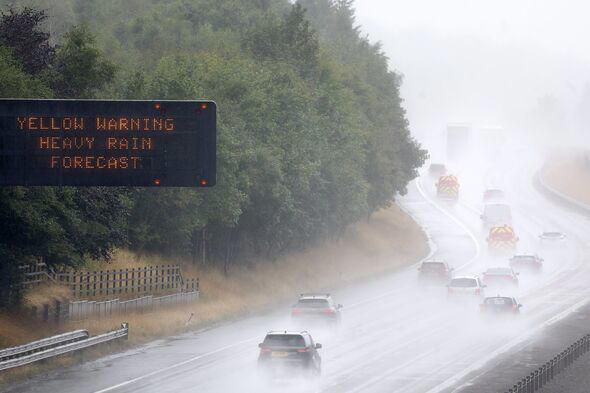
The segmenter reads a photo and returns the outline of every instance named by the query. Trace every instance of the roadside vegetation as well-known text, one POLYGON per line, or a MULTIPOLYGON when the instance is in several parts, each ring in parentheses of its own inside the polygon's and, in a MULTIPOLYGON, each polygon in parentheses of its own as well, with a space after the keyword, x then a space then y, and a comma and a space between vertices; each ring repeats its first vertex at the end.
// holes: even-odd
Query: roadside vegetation
POLYGON ((388 70, 387 59, 378 44, 371 44, 355 24, 351 0, 302 0, 294 5, 286 0, 171 0, 166 2, 146 0, 49 0, 0 0, 0 97, 156 99, 214 99, 218 104, 218 186, 209 190, 176 189, 44 188, 13 187, 0 189, 0 300, 2 307, 21 303, 19 264, 40 259, 51 266, 82 267, 91 260, 109 260, 116 248, 125 247, 138 253, 180 257, 197 266, 216 268, 225 274, 255 267, 258 260, 277 261, 282 254, 305 249, 324 240, 340 238, 350 224, 370 218, 376 211, 391 206, 395 194, 404 193, 408 181, 415 177, 427 154, 410 136, 399 90, 402 76, 388 70))
POLYGON ((585 204, 590 205, 590 153, 581 150, 575 151, 566 151, 554 153, 551 158, 547 160, 540 174, 547 183, 558 191, 573 199, 585 204))
MULTIPOLYGON (((118 342, 114 348, 137 345, 162 337, 205 328, 234 319, 262 312, 272 307, 283 306, 286 317, 298 292, 338 289, 362 279, 369 279, 404 267, 425 256, 429 250, 423 233, 413 220, 395 206, 377 212, 369 222, 364 220, 348 227, 340 238, 302 251, 289 253, 274 261, 260 261, 252 267, 234 267, 230 276, 212 266, 191 266, 189 273, 200 277, 202 293, 199 301, 192 304, 167 308, 156 313, 138 313, 57 325, 36 323, 25 318, 17 318, 10 314, 0 313, 0 346, 14 346, 53 334, 78 329, 88 329, 92 335, 103 333, 117 328, 123 320, 130 324, 129 342, 118 342)), ((46 363, 37 363, 0 373, 0 385, 24 379, 43 372, 99 357, 113 351, 109 345, 69 356, 63 356, 46 363)), ((166 260, 155 256, 139 256, 133 252, 119 250, 115 253, 112 264, 116 267, 136 267, 161 264, 166 260)), ((28 302, 42 302, 44 298, 68 296, 60 288, 50 287, 43 292, 36 290, 26 294, 28 302)))

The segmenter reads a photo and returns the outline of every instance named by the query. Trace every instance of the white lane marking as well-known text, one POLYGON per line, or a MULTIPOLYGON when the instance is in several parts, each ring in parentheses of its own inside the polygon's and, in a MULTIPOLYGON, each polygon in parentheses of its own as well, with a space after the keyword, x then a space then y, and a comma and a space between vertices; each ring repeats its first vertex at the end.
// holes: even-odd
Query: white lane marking
POLYGON ((351 390, 347 391, 349 393, 354 393, 362 391, 367 387, 375 384, 407 366, 429 356, 436 351, 436 349, 432 349, 417 357, 410 360, 394 368, 388 370, 384 373, 378 375, 370 379, 366 382, 358 386, 351 390))
MULTIPOLYGON (((439 393, 445 389, 449 388, 470 373, 483 367, 486 363, 520 343, 542 329, 566 317, 589 302, 590 300, 585 298, 578 302, 534 328, 510 341, 506 344, 492 352, 486 356, 473 363, 468 367, 426 392, 427 393, 439 393)), ((462 387, 462 385, 453 391, 453 393, 462 387)))
POLYGON ((435 202, 426 194, 421 185, 421 178, 416 179, 416 186, 419 192, 425 200, 426 200, 438 210, 452 221, 458 226, 466 232, 473 242, 475 246, 476 250, 475 255, 468 261, 464 264, 458 267, 457 269, 460 269, 470 264, 477 259, 478 259, 481 254, 481 248, 479 243, 476 237, 472 232, 466 225, 444 209, 440 205, 435 202))
POLYGON ((478 216, 481 216, 482 212, 480 210, 473 207, 469 204, 466 203, 462 201, 460 201, 459 204, 468 210, 469 210, 478 216))
MULTIPOLYGON (((215 350, 186 360, 152 372, 120 383, 104 389, 93 392, 95 393, 106 393, 137 382, 182 366, 229 349, 257 340, 259 337, 254 337, 232 344, 219 348, 215 350)), ((476 245, 476 255, 465 264, 459 267, 458 270, 470 263, 478 257, 480 253, 480 248, 476 238, 468 229, 465 225, 447 212, 428 197, 422 189, 420 185, 420 177, 416 182, 417 188, 423 198, 455 223, 465 231, 466 231, 476 245)), ((353 308, 388 296, 400 292, 400 289, 394 291, 390 291, 372 298, 361 301, 348 306, 346 308, 353 308)), ((436 247, 431 243, 429 256, 422 260, 430 258, 435 253, 436 247)))
MULTIPOLYGON (((423 341, 423 339, 434 336, 448 329, 454 325, 453 323, 447 323, 433 330, 431 330, 425 334, 417 337, 411 332, 402 337, 402 344, 388 350, 379 352, 378 354, 373 356, 366 361, 356 362, 354 366, 329 374, 329 379, 333 380, 336 379, 337 381, 330 384, 321 391, 329 390, 337 386, 342 382, 339 376, 343 374, 347 376, 352 375, 354 371, 361 369, 369 365, 374 364, 374 362, 392 354, 399 352, 408 347, 410 347, 414 344, 423 341), (414 337, 413 339, 406 338, 407 335, 414 337)), ((433 320, 438 319, 438 316, 430 319, 433 320)), ((381 331, 376 332, 381 334, 381 331)), ((426 322, 430 323, 430 320, 426 322)), ((391 327, 393 330, 395 327, 391 327)))
POLYGON ((133 379, 131 379, 104 389, 93 392, 95 393, 102 393, 109 392, 114 390, 142 380, 161 373, 177 368, 203 358, 223 351, 229 349, 254 341, 258 339, 258 337, 240 341, 236 343, 222 347, 210 352, 196 356, 192 358, 186 360, 161 369, 156 370, 152 372, 133 379))

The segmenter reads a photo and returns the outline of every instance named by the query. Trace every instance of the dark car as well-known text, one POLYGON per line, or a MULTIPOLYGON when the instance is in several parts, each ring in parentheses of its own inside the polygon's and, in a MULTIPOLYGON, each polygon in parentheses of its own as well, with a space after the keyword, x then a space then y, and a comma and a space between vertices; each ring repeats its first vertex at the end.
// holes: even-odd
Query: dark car
POLYGON ((494 297, 486 297, 480 307, 481 312, 487 314, 491 315, 504 314, 519 314, 522 305, 518 303, 514 297, 503 297, 498 295, 494 297))
POLYGON ((297 302, 293 307, 291 315, 293 321, 303 323, 324 322, 330 325, 336 325, 340 323, 341 319, 341 313, 342 305, 340 304, 336 305, 333 300, 330 294, 316 294, 310 293, 308 294, 301 294, 297 302))
POLYGON ((519 272, 523 271, 540 272, 543 266, 543 259, 536 255, 514 255, 509 261, 510 267, 519 272))
POLYGON ((438 177, 446 174, 447 173, 447 169, 445 165, 441 163, 431 163, 429 167, 429 175, 438 177))
POLYGON ((487 269, 482 276, 484 282, 488 287, 507 286, 518 286, 519 284, 518 273, 509 267, 493 267, 487 269))
POLYGON ((419 278, 422 280, 445 282, 452 280, 454 268, 450 267, 448 263, 444 261, 440 260, 429 260, 423 261, 418 269, 419 273, 419 278))
POLYGON ((498 200, 502 200, 506 197, 503 191, 499 189, 486 189, 484 192, 483 197, 483 201, 485 202, 489 202, 498 200))
POLYGON ((297 332, 291 331, 273 331, 268 332, 263 342, 259 344, 260 352, 258 359, 258 367, 272 377, 315 377, 321 375, 321 358, 317 350, 321 348, 321 344, 314 342, 310 334, 306 331, 297 332))

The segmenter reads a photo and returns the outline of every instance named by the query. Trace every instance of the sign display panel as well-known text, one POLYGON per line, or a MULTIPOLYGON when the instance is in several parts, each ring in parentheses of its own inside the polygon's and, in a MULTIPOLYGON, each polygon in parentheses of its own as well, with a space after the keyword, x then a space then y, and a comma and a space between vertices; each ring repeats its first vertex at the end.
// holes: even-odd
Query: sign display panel
POLYGON ((207 187, 214 186, 216 182, 216 104, 211 101, 118 101, 96 100, 32 100, 0 99, 0 185, 55 186, 110 186, 207 187))

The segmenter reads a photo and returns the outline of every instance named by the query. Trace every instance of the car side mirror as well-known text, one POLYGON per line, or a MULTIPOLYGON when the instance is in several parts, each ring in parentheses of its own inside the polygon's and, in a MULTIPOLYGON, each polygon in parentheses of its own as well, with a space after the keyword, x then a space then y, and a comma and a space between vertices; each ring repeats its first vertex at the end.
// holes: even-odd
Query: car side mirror
POLYGON ((524 306, 522 304, 518 304, 518 308, 520 308, 524 306))
POLYGON ((343 307, 343 305, 342 304, 338 304, 337 308, 340 309, 344 308, 343 307))
POLYGON ((519 237, 516 237, 516 241, 519 241, 519 237))
POLYGON ((449 270, 451 271, 453 271, 456 270, 452 267, 451 266, 449 270))
POLYGON ((488 286, 484 284, 483 286, 482 284, 482 288, 486 288, 488 286))
POLYGON ((320 349, 322 348, 322 344, 318 343, 315 344, 315 349, 320 349))
POLYGON ((263 346, 263 343, 259 343, 258 346, 260 348, 264 347, 263 346))
POLYGON ((417 270, 420 271, 421 271, 421 267, 418 267, 417 270))
POLYGON ((486 237, 486 241, 490 242, 489 241, 489 237, 486 237))
POLYGON ((519 275, 520 273, 519 272, 515 272, 515 275, 519 275))

